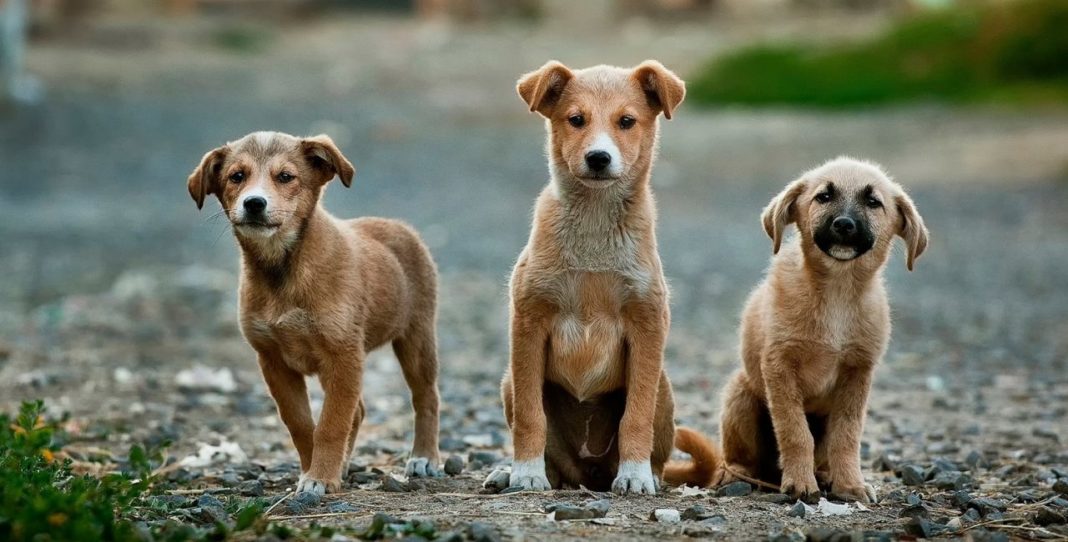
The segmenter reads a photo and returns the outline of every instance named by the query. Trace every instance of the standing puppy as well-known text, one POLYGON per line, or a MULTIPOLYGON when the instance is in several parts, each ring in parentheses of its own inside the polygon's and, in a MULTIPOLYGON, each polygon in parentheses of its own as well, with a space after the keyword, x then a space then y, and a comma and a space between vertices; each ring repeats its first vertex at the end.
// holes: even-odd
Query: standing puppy
POLYGON ((355 171, 328 136, 299 138, 276 132, 256 132, 207 153, 188 181, 189 192, 200 208, 208 194, 217 196, 241 246, 240 325, 247 340, 257 352, 263 376, 299 454, 302 474, 296 491, 337 491, 365 411, 361 395, 362 368, 367 352, 391 342, 410 388, 415 415, 415 442, 405 470, 409 476, 434 475, 438 459, 438 408, 436 340, 436 268, 427 249, 413 229, 398 221, 378 218, 339 220, 319 206, 323 187, 336 176, 348 187, 355 171), (304 377, 318 374, 326 397, 318 425, 312 420, 304 377))
POLYGON ((824 475, 834 496, 867 502, 874 497, 864 482, 859 463, 860 442, 873 370, 885 352, 890 333, 889 308, 882 275, 896 234, 906 241, 908 270, 927 247, 928 233, 909 196, 875 164, 840 157, 810 171, 786 187, 765 209, 761 219, 776 253, 764 282, 751 294, 743 314, 741 336, 742 367, 725 388, 721 424, 723 453, 726 466, 721 475, 723 483, 739 476, 779 481, 783 492, 802 499, 818 496, 817 471, 824 475), (793 222, 799 233, 780 250, 784 230, 793 222))
POLYGON ((653 494, 671 449, 674 430, 671 385, 663 369, 663 352, 669 326, 668 290, 661 270, 655 235, 656 214, 649 179, 657 145, 658 115, 670 119, 686 93, 684 83, 655 60, 630 69, 602 66, 573 71, 555 60, 519 79, 517 92, 530 108, 546 118, 551 181, 537 199, 530 238, 517 263, 511 279, 510 367, 501 383, 504 411, 513 435, 514 459, 509 480, 507 471, 495 471, 485 484, 536 490, 583 485, 593 490, 653 494))

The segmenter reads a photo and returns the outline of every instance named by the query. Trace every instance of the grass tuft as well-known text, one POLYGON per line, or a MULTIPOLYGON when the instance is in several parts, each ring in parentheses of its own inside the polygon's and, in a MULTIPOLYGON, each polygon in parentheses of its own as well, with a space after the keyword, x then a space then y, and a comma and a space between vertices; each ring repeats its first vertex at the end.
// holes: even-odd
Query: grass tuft
POLYGON ((688 92, 696 102, 708 104, 795 105, 830 108, 892 103, 910 100, 937 100, 957 102, 996 101, 1019 103, 1068 103, 1068 9, 1068 2, 1057 0, 1024 0, 991 4, 970 4, 962 7, 923 13, 897 22, 883 34, 866 42, 818 47, 799 44, 763 45, 746 48, 710 62, 692 81, 688 92))

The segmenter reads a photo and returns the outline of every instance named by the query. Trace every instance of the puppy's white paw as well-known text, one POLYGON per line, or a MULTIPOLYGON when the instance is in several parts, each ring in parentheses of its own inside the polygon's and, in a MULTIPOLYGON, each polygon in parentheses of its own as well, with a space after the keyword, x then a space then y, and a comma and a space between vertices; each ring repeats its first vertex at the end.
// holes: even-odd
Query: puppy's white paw
POLYGON ((409 477, 440 477, 442 474, 434 463, 429 459, 424 457, 410 457, 406 463, 405 470, 405 475, 409 477))
POLYGON ((327 482, 307 477, 307 475, 302 475, 296 487, 296 493, 306 492, 315 494, 322 497, 327 491, 327 482))
POLYGON ((658 484, 652 473, 650 461, 624 461, 619 466, 617 476, 612 484, 612 490, 619 494, 637 494, 656 495, 658 484))
POLYGON ((510 486, 511 468, 508 466, 501 466, 494 469, 483 482, 483 487, 486 488, 500 490, 504 490, 510 486))
POLYGON ((509 487, 521 488, 522 490, 541 491, 546 491, 551 489, 545 473, 545 467, 544 458, 538 458, 538 459, 526 461, 513 461, 509 487))

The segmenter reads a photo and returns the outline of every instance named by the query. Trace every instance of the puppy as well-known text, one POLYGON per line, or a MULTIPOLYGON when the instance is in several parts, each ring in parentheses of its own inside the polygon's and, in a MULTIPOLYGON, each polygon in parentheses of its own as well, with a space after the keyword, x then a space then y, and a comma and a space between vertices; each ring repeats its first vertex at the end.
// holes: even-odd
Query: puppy
POLYGON ((510 486, 530 490, 583 486, 600 491, 611 489, 620 493, 654 494, 671 449, 674 430, 672 388, 663 368, 664 346, 669 327, 668 291, 661 269, 655 237, 656 213, 649 180, 657 145, 658 115, 670 119, 685 96, 685 83, 659 63, 651 60, 631 69, 603 66, 574 71, 554 60, 518 80, 517 92, 529 107, 547 120, 550 181, 536 202, 531 234, 511 277, 510 366, 502 381, 502 397, 515 448, 511 472, 497 470, 487 479, 486 486, 510 486))
POLYGON ((883 356, 890 336, 889 308, 882 275, 896 234, 906 241, 908 270, 928 246, 928 232, 910 197, 875 164, 840 157, 810 171, 786 187, 762 212, 763 227, 773 242, 774 259, 763 283, 751 295, 744 310, 741 327, 741 367, 725 388, 721 422, 723 457, 727 468, 721 470, 720 482, 752 477, 779 483, 782 492, 803 499, 818 498, 817 470, 835 497, 866 502, 874 498, 871 488, 865 484, 859 463, 860 442, 873 370, 883 356), (780 253, 784 229, 795 223, 799 234, 787 242, 780 253))
POLYGON ((392 345, 412 394, 415 417, 415 442, 405 470, 409 476, 435 475, 438 462, 438 410, 436 335, 436 268, 426 247, 415 232, 402 222, 379 218, 339 220, 320 207, 320 198, 326 184, 337 175, 348 188, 354 175, 353 167, 327 135, 305 138, 274 132, 256 132, 208 152, 188 180, 188 190, 200 209, 208 195, 216 195, 230 223, 241 250, 240 323, 245 338, 256 351, 264 379, 299 454, 302 474, 296 490, 320 494, 338 490, 365 410, 360 387, 366 353, 387 343, 392 345), (313 422, 304 378, 318 375, 326 397, 318 423, 313 422))

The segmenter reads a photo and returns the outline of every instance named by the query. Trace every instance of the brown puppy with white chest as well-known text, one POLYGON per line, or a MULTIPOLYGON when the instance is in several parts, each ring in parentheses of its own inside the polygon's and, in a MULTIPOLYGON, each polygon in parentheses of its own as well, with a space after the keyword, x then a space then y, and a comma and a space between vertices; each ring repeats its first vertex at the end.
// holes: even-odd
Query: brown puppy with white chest
POLYGON ((336 219, 319 205, 324 186, 336 176, 348 187, 355 171, 328 136, 301 138, 275 132, 256 132, 208 152, 188 180, 188 189, 199 209, 210 194, 218 197, 241 248, 240 324, 247 341, 256 351, 264 379, 299 454, 302 474, 296 490, 322 493, 338 490, 364 413, 361 386, 363 365, 367 352, 391 342, 410 388, 415 415, 415 442, 405 470, 409 476, 435 475, 438 462, 438 410, 436 334, 436 268, 426 247, 412 228, 398 221, 380 218, 336 219), (318 374, 326 398, 317 424, 313 421, 304 378, 318 374))
POLYGON ((685 95, 684 83, 655 60, 630 69, 602 66, 575 71, 554 60, 519 79, 517 91, 532 111, 546 117, 551 180, 538 198, 529 242, 519 257, 511 279, 510 366, 502 382, 503 408, 513 436, 514 459, 511 471, 494 471, 485 484, 535 490, 569 486, 629 493, 653 494, 672 446, 674 430, 671 386, 663 368, 664 346, 669 326, 668 292, 661 268, 655 237, 656 213, 649 180, 657 145, 659 114, 669 119, 685 95))
POLYGON ((873 370, 885 352, 890 334, 889 306, 882 276, 896 234, 906 241, 908 270, 927 247, 928 232, 910 197, 875 164, 840 157, 810 171, 786 187, 765 209, 761 219, 776 253, 764 282, 751 294, 743 314, 741 329, 741 356, 744 364, 725 388, 721 422, 724 462, 721 483, 741 476, 779 482, 782 492, 806 499, 819 496, 817 473, 822 474, 836 497, 867 502, 875 496, 865 483, 859 463, 860 444, 873 370), (787 241, 780 251, 784 231, 789 224, 797 224, 798 235, 787 241))

